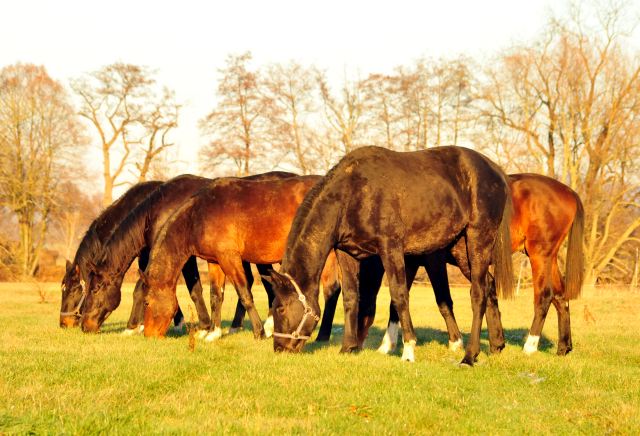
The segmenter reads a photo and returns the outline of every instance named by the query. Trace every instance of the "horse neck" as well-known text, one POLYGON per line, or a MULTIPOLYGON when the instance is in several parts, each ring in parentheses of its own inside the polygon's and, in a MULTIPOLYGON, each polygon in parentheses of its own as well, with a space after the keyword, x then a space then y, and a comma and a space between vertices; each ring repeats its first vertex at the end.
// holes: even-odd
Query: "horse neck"
POLYGON ((309 290, 305 293, 310 298, 317 300, 319 295, 319 286, 323 269, 330 252, 337 242, 337 232, 342 206, 333 202, 319 200, 307 212, 296 217, 287 241, 281 270, 289 274, 303 290, 309 290), (296 223, 297 220, 303 220, 303 223, 296 223))
POLYGON ((79 275, 81 280, 88 280, 89 271, 86 265, 86 261, 89 260, 94 261, 95 257, 99 254, 103 246, 102 242, 100 240, 95 227, 95 221, 89 228, 85 234, 76 252, 73 265, 79 265, 79 275))
POLYGON ((192 215, 194 199, 190 199, 174 213, 162 228, 156 237, 149 256, 149 263, 147 267, 147 271, 153 280, 162 283, 168 283, 172 285, 176 282, 180 271, 194 251, 191 243, 192 215))
POLYGON ((104 247, 101 257, 106 264, 108 269, 114 272, 118 275, 124 275, 133 261, 147 245, 145 234, 148 226, 149 214, 146 210, 142 213, 134 213, 135 209, 126 216, 114 231, 104 247))

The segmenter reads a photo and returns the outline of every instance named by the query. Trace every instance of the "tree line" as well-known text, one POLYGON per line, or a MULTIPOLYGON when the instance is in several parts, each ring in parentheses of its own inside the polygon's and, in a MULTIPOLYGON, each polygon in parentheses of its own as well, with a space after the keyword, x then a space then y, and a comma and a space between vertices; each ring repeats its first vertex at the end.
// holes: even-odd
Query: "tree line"
MULTIPOLYGON (((470 146, 486 154, 510 172, 534 172, 553 177, 569 185, 581 195, 586 211, 585 253, 588 285, 600 280, 629 281, 635 270, 640 214, 638 167, 640 128, 640 57, 630 38, 638 22, 630 19, 630 3, 611 2, 594 5, 571 3, 561 15, 548 14, 539 33, 532 41, 513 43, 485 60, 464 56, 441 58, 420 57, 408 65, 397 66, 391 73, 362 75, 345 68, 340 81, 332 80, 326 70, 297 61, 253 65, 251 52, 229 55, 219 75, 217 95, 211 111, 200 120, 199 127, 207 142, 199 152, 200 171, 211 176, 244 176, 274 169, 288 169, 304 174, 325 174, 344 154, 364 145, 376 145, 399 151, 411 151, 446 145, 470 146)), ((19 64, 4 68, 0 81, 0 119, 2 205, 17 217, 22 251, 23 276, 33 272, 37 250, 54 221, 52 212, 67 206, 58 198, 66 179, 77 177, 71 156, 89 143, 89 133, 98 138, 103 152, 105 192, 102 201, 104 207, 112 202, 112 189, 122 183, 126 168, 139 180, 171 176, 168 133, 177 126, 181 106, 174 92, 155 83, 152 69, 116 62, 71 81, 69 90, 46 76, 45 68, 19 64), (35 156, 49 156, 37 165, 23 163, 35 156), (55 100, 55 119, 44 115, 55 100), (14 121, 19 99, 21 123, 14 121), (21 74, 23 85, 11 88, 21 74), (37 192, 34 198, 24 193, 37 192)))

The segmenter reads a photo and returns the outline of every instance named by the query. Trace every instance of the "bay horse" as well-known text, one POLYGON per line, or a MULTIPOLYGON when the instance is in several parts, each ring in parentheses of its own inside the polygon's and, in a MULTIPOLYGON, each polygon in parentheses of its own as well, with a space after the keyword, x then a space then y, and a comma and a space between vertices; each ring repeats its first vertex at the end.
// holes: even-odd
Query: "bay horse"
MULTIPOLYGON (((262 338, 264 330, 254 304, 242 261, 257 264, 273 264, 281 261, 288 233, 297 209, 307 192, 320 180, 321 176, 300 176, 276 181, 253 181, 242 179, 217 179, 199 191, 176 211, 161 229, 150 252, 150 260, 146 271, 138 271, 144 283, 145 325, 144 334, 149 337, 155 336, 164 337, 171 319, 177 308, 176 285, 179 269, 188 257, 193 255, 218 264, 234 286, 251 322, 255 338, 262 338)), ((327 268, 332 270, 325 275, 336 287, 338 282, 337 268, 327 263, 327 268)), ((215 321, 219 320, 220 304, 214 307, 212 301, 212 311, 215 321)), ((331 289, 327 282, 325 289, 331 289)))
MULTIPOLYGON (((166 182, 145 199, 125 217, 112 234, 98 257, 99 263, 87 262, 87 266, 92 272, 88 283, 85 313, 82 318, 82 329, 87 332, 97 332, 100 326, 110 314, 120 304, 122 279, 133 261, 138 255, 140 268, 146 268, 149 257, 149 249, 161 227, 174 211, 192 195, 213 180, 191 175, 181 175, 166 182)), ((182 266, 183 275, 191 297, 194 302, 200 323, 200 337, 204 336, 211 328, 211 322, 205 302, 195 256, 190 256, 182 266)), ((139 280, 134 290, 132 312, 124 334, 133 334, 143 321, 142 284, 139 280)), ((284 172, 273 172, 250 177, 254 179, 276 180, 295 176, 295 174, 284 172)), ((220 287, 224 280, 214 266, 209 266, 213 286, 220 287)))
MULTIPOLYGON (((472 281, 471 296, 473 319, 471 336, 462 365, 472 365, 480 350, 479 343, 481 325, 491 287, 506 297, 512 293, 512 274, 509 225, 513 208, 506 177, 499 167, 481 154, 470 149, 449 146, 408 153, 400 153, 377 147, 364 147, 349 153, 312 189, 298 209, 287 242, 280 272, 270 271, 276 297, 274 301, 274 351, 300 351, 319 320, 318 287, 321 269, 330 251, 336 249, 343 277, 342 281, 345 323, 342 353, 357 349, 358 275, 359 260, 379 254, 388 276, 391 299, 399 314, 403 333, 404 348, 402 360, 414 361, 415 336, 410 315, 404 256, 408 254, 424 254, 463 240, 469 261, 472 281), (487 278, 490 261, 495 265, 495 281, 487 278)), ((488 315, 494 331, 503 331, 498 312, 488 315)))
MULTIPOLYGON (((529 258, 531 263, 534 289, 534 319, 523 351, 528 355, 537 351, 540 336, 551 302, 558 312, 558 355, 565 355, 572 350, 569 301, 580 297, 583 275, 583 254, 584 210, 579 195, 569 187, 552 178, 536 174, 510 174, 508 178, 514 209, 510 224, 512 252, 523 251, 529 258), (558 253, 567 236, 566 283, 562 278, 558 265, 558 253)), ((450 348, 455 349, 462 345, 462 340, 454 315, 445 262, 456 264, 455 258, 443 250, 426 256, 416 257, 407 262, 407 281, 410 288, 419 266, 425 266, 434 290, 438 306, 447 326, 450 348)), ((375 295, 378 290, 373 290, 373 298, 361 300, 359 322, 359 343, 361 347, 375 316, 375 295)), ((399 321, 397 311, 390 304, 390 319, 382 344, 377 351, 386 353, 396 346, 399 321)), ((384 271, 383 266, 370 263, 361 268, 361 274, 368 277, 372 289, 379 289, 384 271)), ((464 261, 460 267, 465 277, 470 278, 468 266, 464 261)))
POLYGON ((78 247, 73 262, 66 261, 66 271, 62 281, 61 289, 62 293, 60 317, 60 327, 78 327, 86 296, 86 284, 89 280, 89 270, 86 265, 87 260, 94 261, 101 251, 105 242, 125 216, 141 201, 163 183, 158 181, 149 181, 135 184, 117 200, 102 211, 96 219, 90 225, 78 247))

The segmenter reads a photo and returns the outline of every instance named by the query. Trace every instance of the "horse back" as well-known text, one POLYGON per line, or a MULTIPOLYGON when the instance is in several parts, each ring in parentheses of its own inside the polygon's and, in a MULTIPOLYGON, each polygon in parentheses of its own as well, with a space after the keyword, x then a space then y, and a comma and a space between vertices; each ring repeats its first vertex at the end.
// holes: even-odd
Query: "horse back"
POLYGON ((512 251, 523 250, 531 251, 537 248, 543 251, 557 250, 568 234, 577 211, 577 203, 572 189, 560 182, 552 178, 536 174, 526 173, 522 174, 509 175, 509 185, 514 207, 514 213, 511 220, 512 251), (544 243, 544 247, 539 246, 544 243))

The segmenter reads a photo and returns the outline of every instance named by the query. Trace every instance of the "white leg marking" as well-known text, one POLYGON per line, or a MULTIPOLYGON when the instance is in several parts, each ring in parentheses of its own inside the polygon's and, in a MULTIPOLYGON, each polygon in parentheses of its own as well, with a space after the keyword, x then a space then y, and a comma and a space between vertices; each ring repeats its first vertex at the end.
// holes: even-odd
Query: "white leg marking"
POLYGON ((463 348, 463 341, 461 337, 458 341, 454 342, 449 341, 449 349, 452 351, 456 351, 463 348))
POLYGON ((415 362, 414 357, 414 353, 416 342, 416 341, 411 340, 413 341, 405 342, 404 345, 403 353, 401 361, 415 362))
POLYGON ((538 348, 538 345, 540 337, 539 336, 535 336, 529 335, 527 341, 524 346, 523 350, 525 354, 530 355, 536 352, 538 348))
POLYGON ((267 320, 266 320, 264 325, 265 335, 268 338, 272 336, 274 329, 274 327, 273 316, 268 316, 267 320))
POLYGON ((173 327, 175 331, 176 330, 182 330, 182 329, 185 324, 184 318, 178 325, 173 327))
POLYGON ((126 336, 130 336, 136 333, 137 329, 125 329, 125 331, 123 331, 122 335, 126 336))
POLYGON ((381 345, 377 351, 382 354, 387 354, 396 347, 398 335, 399 327, 399 323, 390 323, 387 329, 381 345))
POLYGON ((198 338, 196 339, 201 339, 205 338, 208 334, 208 331, 206 330, 199 330, 196 337, 198 338))
POLYGON ((221 337, 221 329, 218 327, 215 328, 215 329, 206 336, 205 341, 211 342, 221 337))
POLYGON ((144 331, 144 325, 140 325, 138 329, 137 334, 142 334, 144 331))
POLYGON ((229 330, 229 334, 233 334, 238 332, 243 328, 241 327, 236 327, 238 328, 232 327, 229 330))

